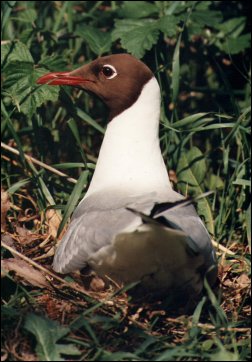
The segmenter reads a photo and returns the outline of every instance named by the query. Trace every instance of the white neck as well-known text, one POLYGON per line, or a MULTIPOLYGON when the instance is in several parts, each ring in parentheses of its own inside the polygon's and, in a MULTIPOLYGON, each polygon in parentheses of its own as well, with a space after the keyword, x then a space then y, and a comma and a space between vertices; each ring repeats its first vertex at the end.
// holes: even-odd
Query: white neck
POLYGON ((108 125, 100 151, 95 171, 89 188, 86 197, 95 192, 104 190, 122 190, 125 194, 130 196, 152 192, 163 193, 168 191, 171 187, 166 168, 161 153, 158 134, 160 109, 160 91, 159 86, 154 76, 144 87, 136 102, 129 108, 114 118, 108 125))

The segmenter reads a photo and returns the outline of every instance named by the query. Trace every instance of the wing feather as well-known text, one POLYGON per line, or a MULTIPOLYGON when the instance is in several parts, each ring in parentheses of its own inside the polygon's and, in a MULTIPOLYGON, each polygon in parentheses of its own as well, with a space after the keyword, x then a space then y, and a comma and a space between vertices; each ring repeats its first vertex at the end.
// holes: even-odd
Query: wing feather
POLYGON ((170 228, 183 231, 186 236, 186 242, 189 252, 203 255, 204 259, 204 273, 211 267, 214 267, 209 279, 216 280, 217 264, 210 237, 203 223, 197 214, 193 205, 187 205, 172 209, 172 201, 176 205, 184 198, 180 195, 174 192, 171 195, 171 201, 167 202, 168 210, 164 206, 164 200, 160 200, 162 206, 157 218, 155 218, 153 209, 159 210, 158 203, 152 200, 156 200, 154 195, 146 197, 124 198, 117 195, 105 195, 98 194, 83 200, 79 205, 74 213, 69 227, 56 252, 53 264, 54 270, 61 273, 67 273, 84 267, 92 257, 96 253, 103 248, 112 245, 117 235, 123 233, 134 232, 142 223, 148 223, 148 220, 153 220, 163 223, 170 228), (129 209, 137 210, 136 214, 129 209), (146 215, 145 219, 142 214, 146 215))

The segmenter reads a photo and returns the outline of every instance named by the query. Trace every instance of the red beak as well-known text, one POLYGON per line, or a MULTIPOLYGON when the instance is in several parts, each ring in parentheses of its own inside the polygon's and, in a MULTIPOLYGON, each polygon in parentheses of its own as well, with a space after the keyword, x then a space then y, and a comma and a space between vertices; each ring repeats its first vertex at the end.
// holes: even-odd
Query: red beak
POLYGON ((53 72, 44 75, 38 79, 37 79, 36 83, 39 84, 58 85, 68 85, 73 86, 80 85, 87 82, 91 81, 78 76, 73 76, 72 77, 71 72, 53 72))

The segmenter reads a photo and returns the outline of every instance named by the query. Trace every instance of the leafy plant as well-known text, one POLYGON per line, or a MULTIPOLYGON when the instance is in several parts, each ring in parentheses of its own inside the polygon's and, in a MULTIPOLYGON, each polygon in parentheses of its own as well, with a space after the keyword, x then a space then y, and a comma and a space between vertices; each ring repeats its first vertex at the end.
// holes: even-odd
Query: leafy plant
POLYGON ((80 353, 78 349, 72 344, 62 344, 56 343, 61 339, 69 333, 69 328, 60 326, 57 322, 51 320, 34 314, 29 314, 26 318, 24 327, 28 331, 34 335, 36 339, 37 343, 36 350, 38 357, 41 361, 64 361, 61 356, 64 355, 78 356, 80 353))
POLYGON ((251 169, 250 128, 251 116, 250 65, 249 2, 201 1, 70 1, 45 2, 1 1, 2 25, 1 64, 2 68, 1 131, 3 144, 2 167, 2 186, 9 194, 2 213, 5 223, 3 230, 22 253, 46 265, 51 265, 56 236, 65 226, 75 206, 81 198, 92 175, 107 122, 107 111, 101 102, 76 89, 40 86, 36 84, 36 79, 47 72, 72 70, 100 56, 113 53, 129 52, 144 61, 152 70, 160 85, 162 100, 160 131, 161 148, 174 188, 185 195, 198 195, 208 190, 215 190, 214 194, 198 201, 198 210, 214 238, 223 250, 218 248, 223 299, 217 299, 206 285, 209 303, 204 298, 197 303, 193 316, 176 317, 167 305, 134 304, 118 291, 108 300, 90 306, 80 295, 55 285, 53 290, 30 289, 15 276, 8 274, 7 288, 3 288, 3 340, 2 353, 6 353, 6 359, 27 359, 27 347, 33 357, 42 360, 62 360, 76 357, 87 360, 217 360, 221 359, 250 360, 249 305, 249 292, 251 237, 251 169), (48 219, 49 208, 57 209, 56 218, 48 219), (53 320, 56 311, 67 327, 53 320), (48 318, 34 314, 34 310, 48 314, 48 318), (30 242, 31 234, 37 236, 30 242))

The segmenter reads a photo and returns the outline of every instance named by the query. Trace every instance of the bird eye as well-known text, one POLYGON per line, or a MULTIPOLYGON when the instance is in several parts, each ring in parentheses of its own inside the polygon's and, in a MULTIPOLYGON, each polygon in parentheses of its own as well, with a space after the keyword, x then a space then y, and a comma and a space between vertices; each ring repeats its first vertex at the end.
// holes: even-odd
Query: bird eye
POLYGON ((117 74, 117 72, 115 68, 111 65, 104 65, 102 68, 102 72, 104 76, 108 79, 110 79, 114 78, 117 74))

